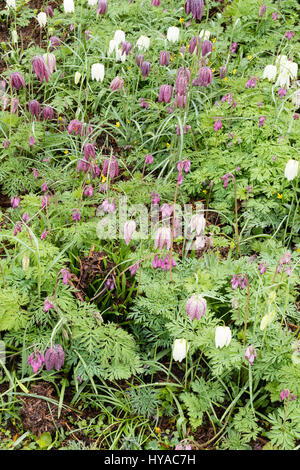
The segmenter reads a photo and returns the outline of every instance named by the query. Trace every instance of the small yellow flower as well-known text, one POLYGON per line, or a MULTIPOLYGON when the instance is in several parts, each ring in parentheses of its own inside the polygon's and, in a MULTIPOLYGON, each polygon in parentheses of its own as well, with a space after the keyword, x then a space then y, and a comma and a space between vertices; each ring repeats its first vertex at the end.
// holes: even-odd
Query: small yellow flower
POLYGON ((223 80, 226 81, 228 80, 228 77, 224 77, 223 80))
POLYGON ((182 16, 179 20, 180 23, 184 23, 184 21, 185 21, 183 17, 182 16))
POLYGON ((206 188, 205 190, 204 188, 203 193, 206 194, 207 192, 206 188))
POLYGON ((212 73, 216 72, 215 71, 214 67, 212 70, 211 68, 212 73))
POLYGON ((217 37, 213 38, 212 42, 215 43, 216 43, 216 38, 217 37))
POLYGON ((249 61, 251 61, 253 57, 251 56, 253 55, 250 55, 247 57, 249 61))
POLYGON ((212 63, 210 60, 208 63, 209 66, 213 64, 212 63))
POLYGON ((235 68, 232 73, 235 74, 236 74, 237 70, 235 68))
POLYGON ((235 244, 232 240, 230 244, 230 249, 233 249, 235 246, 235 244))
POLYGON ((130 120, 128 118, 127 121, 128 125, 130 122, 130 120))
POLYGON ((170 147, 170 143, 167 142, 166 145, 167 149, 168 148, 170 147))
POLYGON ((160 434, 161 433, 161 429, 159 427, 155 427, 154 431, 155 431, 156 434, 160 434))
POLYGON ((120 121, 116 122, 115 126, 116 124, 116 128, 117 126, 119 129, 120 125, 120 122, 118 122, 120 121))
POLYGON ((102 183, 105 183, 107 179, 107 177, 102 174, 101 173, 101 177, 102 183))
POLYGON ((213 48, 214 51, 216 49, 214 45, 213 48))
POLYGON ((128 72, 131 68, 129 65, 127 68, 128 72))
POLYGON ((58 121, 60 121, 64 120, 63 119, 60 115, 58 119, 60 120, 58 121))
POLYGON ((279 193, 278 192, 277 197, 278 199, 282 199, 283 195, 279 193))
POLYGON ((64 153, 66 155, 69 153, 68 150, 65 150, 64 153))

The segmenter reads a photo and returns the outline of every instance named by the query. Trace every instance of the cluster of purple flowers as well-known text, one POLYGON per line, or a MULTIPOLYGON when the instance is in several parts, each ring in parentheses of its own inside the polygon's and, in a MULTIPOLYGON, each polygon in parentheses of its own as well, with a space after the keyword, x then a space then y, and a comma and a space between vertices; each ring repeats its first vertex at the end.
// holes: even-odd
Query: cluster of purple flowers
POLYGON ((290 276, 292 272, 292 268, 289 264, 291 260, 291 254, 288 250, 288 252, 286 252, 280 257, 279 262, 277 268, 277 273, 280 273, 282 270, 285 265, 285 271, 288 277, 290 276))
MULTIPOLYGON (((155 255, 152 263, 153 269, 162 268, 160 269, 169 271, 170 269, 170 256, 169 254, 164 258, 159 258, 158 255, 155 255)), ((176 266, 176 262, 174 258, 172 256, 172 266, 174 267, 176 266)))
POLYGON ((282 401, 286 400, 290 400, 292 401, 296 399, 297 397, 293 394, 291 393, 289 389, 283 389, 281 392, 280 396, 280 400, 282 401))
POLYGON ((177 74, 175 86, 175 106, 177 106, 180 108, 185 107, 186 103, 186 98, 188 85, 190 80, 190 71, 189 69, 184 67, 180 67, 177 72, 177 74))
POLYGON ((183 170, 186 174, 187 173, 190 171, 191 163, 188 159, 184 159, 186 160, 180 161, 178 162, 177 166, 178 172, 178 176, 177 181, 178 185, 181 185, 183 181, 183 170))
POLYGON ((234 275, 231 280, 232 290, 234 290, 239 287, 243 290, 246 286, 247 288, 248 282, 247 277, 244 275, 234 275))
POLYGON ((38 372, 42 367, 44 363, 47 371, 52 369, 59 370, 63 367, 65 359, 65 352, 60 344, 56 344, 46 349, 45 355, 40 351, 36 350, 29 355, 27 362, 32 368, 34 373, 38 372))

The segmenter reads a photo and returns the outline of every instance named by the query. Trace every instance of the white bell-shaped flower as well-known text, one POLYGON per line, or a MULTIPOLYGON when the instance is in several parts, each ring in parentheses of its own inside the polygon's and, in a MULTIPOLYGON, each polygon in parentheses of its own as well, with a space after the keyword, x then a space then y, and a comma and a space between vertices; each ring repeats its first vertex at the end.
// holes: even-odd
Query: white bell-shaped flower
POLYGON ((299 162, 295 160, 291 159, 287 162, 285 169, 285 177, 290 181, 297 177, 299 166, 299 162))
POLYGON ((184 338, 180 339, 176 339, 174 342, 173 347, 173 360, 181 362, 186 356, 189 349, 189 346, 187 342, 184 338))
POLYGON ((226 347, 230 344, 232 337, 231 331, 229 327, 223 326, 218 326, 216 327, 215 336, 215 342, 216 348, 223 348, 225 345, 226 347))
POLYGON ((99 63, 96 63, 92 65, 91 70, 91 75, 93 80, 100 81, 102 82, 104 78, 105 72, 104 65, 99 63))
POLYGON ((179 28, 175 26, 171 26, 173 27, 169 27, 167 33, 167 37, 168 41, 175 43, 176 42, 179 40, 179 36, 180 32, 179 28))

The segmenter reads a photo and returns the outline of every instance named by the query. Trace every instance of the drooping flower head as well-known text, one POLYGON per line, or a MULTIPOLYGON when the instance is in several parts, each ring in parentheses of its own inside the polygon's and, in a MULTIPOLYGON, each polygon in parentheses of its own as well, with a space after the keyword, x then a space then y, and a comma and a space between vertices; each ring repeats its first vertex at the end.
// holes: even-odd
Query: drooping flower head
POLYGON ((40 81, 42 84, 44 77, 45 79, 48 84, 49 78, 51 74, 45 63, 43 58, 41 55, 37 55, 32 59, 32 63, 33 69, 37 77, 40 81))
POLYGON ((169 250, 171 246, 171 232, 170 228, 166 227, 161 227, 157 230, 155 238, 155 249, 159 248, 161 251, 165 245, 168 251, 169 250))
POLYGON ((117 158, 113 155, 111 156, 113 157, 105 159, 103 163, 103 167, 102 171, 103 175, 107 177, 109 174, 110 179, 112 179, 119 175, 119 167, 117 158))
POLYGON ((37 119, 40 113, 40 103, 36 100, 31 100, 29 103, 28 108, 29 106, 29 110, 32 116, 35 116, 37 119))
POLYGON ((145 77, 149 75, 151 67, 151 66, 150 62, 146 61, 145 61, 143 62, 142 62, 140 67, 144 80, 145 78, 145 77))
POLYGON ((57 344, 52 346, 46 350, 44 360, 47 371, 48 371, 54 368, 56 371, 60 370, 64 364, 65 358, 65 353, 61 345, 57 344))
POLYGON ((54 72, 52 71, 56 71, 56 58, 54 54, 52 53, 47 53, 42 55, 45 64, 50 74, 50 75, 54 72))
POLYGON ((254 361, 257 356, 257 353, 255 349, 253 344, 249 346, 246 349, 245 355, 245 359, 248 360, 249 364, 252 365, 253 365, 254 361))
POLYGON ((45 106, 42 111, 42 115, 44 120, 53 120, 54 116, 54 110, 53 108, 49 106, 45 106))
POLYGON ((186 356, 188 352, 189 348, 189 346, 187 342, 184 338, 180 339, 175 339, 173 346, 173 351, 172 356, 173 354, 173 360, 176 361, 181 362, 186 356))
POLYGON ((173 87, 170 85, 162 85, 159 91, 158 102, 163 102, 167 104, 168 103, 171 101, 173 92, 173 87))
POLYGON ((68 133, 70 134, 74 133, 75 136, 80 135, 82 135, 83 129, 83 123, 80 121, 76 119, 73 119, 69 124, 67 128, 68 133))
POLYGON ((128 245, 136 229, 136 225, 135 221, 132 220, 130 221, 125 222, 124 227, 124 237, 126 245, 128 245))
POLYGON ((11 85, 13 89, 17 89, 18 91, 21 87, 25 87, 25 81, 22 75, 18 72, 13 72, 15 73, 11 73, 10 78, 11 85))
POLYGON ((185 11, 188 16, 191 12, 193 18, 200 21, 202 19, 204 7, 204 1, 202 0, 187 0, 185 4, 185 11))
POLYGON ((295 160, 291 159, 287 162, 285 169, 285 177, 289 180, 287 181, 292 181, 293 179, 297 177, 299 166, 299 162, 295 160))
POLYGON ((232 338, 232 334, 230 328, 225 326, 218 326, 216 327, 215 336, 215 344, 216 348, 222 348, 225 346, 227 347, 230 343, 232 338))
POLYGON ((207 308, 207 304, 205 299, 202 296, 198 295, 192 295, 188 300, 186 304, 186 312, 188 316, 189 316, 191 320, 195 319, 200 320, 200 318, 204 316, 207 308))
POLYGON ((194 80, 193 84, 194 84, 205 87, 212 83, 213 76, 212 71, 209 67, 201 67, 198 72, 198 77, 194 80))
POLYGON ((65 269, 61 269, 60 274, 61 272, 63 284, 68 284, 68 280, 71 280, 71 274, 68 269, 64 268, 65 269))
POLYGON ((39 351, 35 350, 32 354, 30 354, 28 358, 27 363, 32 366, 33 372, 36 373, 42 366, 45 361, 43 353, 39 351))
POLYGON ((103 15, 107 12, 108 4, 107 0, 99 0, 97 8, 97 15, 101 14, 103 15))
POLYGON ((170 52, 164 51, 160 51, 160 57, 159 61, 161 66, 168 66, 168 65, 170 61, 170 52))
POLYGON ((112 81, 110 85, 111 90, 114 91, 118 90, 119 91, 123 88, 124 84, 124 80, 121 78, 117 76, 112 80, 112 81))
POLYGON ((213 45, 211 41, 208 40, 204 40, 201 45, 202 55, 204 58, 206 55, 210 55, 213 49, 213 45))

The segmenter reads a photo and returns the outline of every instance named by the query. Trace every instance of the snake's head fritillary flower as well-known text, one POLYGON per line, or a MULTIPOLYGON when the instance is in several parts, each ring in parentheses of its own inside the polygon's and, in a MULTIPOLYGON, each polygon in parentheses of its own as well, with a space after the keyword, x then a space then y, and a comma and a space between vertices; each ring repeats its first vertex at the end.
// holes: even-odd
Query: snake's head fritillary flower
POLYGON ((179 40, 180 31, 178 27, 174 26, 170 27, 169 26, 167 33, 167 37, 168 41, 175 43, 176 42, 179 40))
POLYGON ((63 5, 65 13, 73 13, 75 9, 74 2, 73 0, 64 0, 63 5))
POLYGON ((54 110, 53 108, 49 106, 45 106, 42 111, 42 115, 44 120, 47 120, 52 121, 54 117, 54 110))
POLYGON ((54 368, 57 371, 61 369, 64 364, 65 358, 65 353, 61 345, 57 344, 52 346, 46 350, 44 360, 46 368, 48 371, 54 368))
POLYGON ((216 348, 222 348, 225 346, 227 347, 230 343, 232 338, 232 334, 230 328, 225 326, 218 326, 216 327, 215 336, 215 344, 216 348))
POLYGON ((151 65, 148 61, 144 61, 143 63, 142 61, 140 68, 144 79, 149 75, 151 67, 151 65))
POLYGON ((201 296, 199 295, 192 295, 188 300, 186 304, 186 312, 188 316, 189 316, 191 320, 195 319, 200 320, 200 318, 204 316, 206 312, 207 306, 206 300, 201 296))
POLYGON ((265 14, 266 10, 266 5, 264 4, 260 6, 259 11, 259 17, 261 17, 265 14))
POLYGON ((155 249, 159 248, 161 251, 165 245, 168 251, 169 249, 170 251, 171 243, 171 231, 169 227, 161 227, 157 230, 155 238, 155 249))
POLYGON ((187 342, 184 338, 180 339, 175 339, 173 346, 173 352, 172 350, 173 360, 175 361, 182 362, 182 361, 186 356, 188 352, 189 348, 189 346, 187 342))
POLYGON ((107 12, 108 4, 107 0, 100 0, 98 4, 97 11, 97 15, 101 14, 103 15, 107 12))
POLYGON ((158 102, 163 102, 167 104, 168 103, 171 101, 173 92, 173 87, 170 85, 162 85, 159 91, 158 102))
POLYGON ((93 65, 92 63, 91 72, 92 80, 101 81, 101 83, 104 79, 105 72, 104 67, 104 65, 99 63, 94 63, 93 65))
POLYGON ((21 88, 26 86, 25 83, 25 81, 22 75, 18 72, 13 72, 15 73, 11 73, 10 78, 11 85, 13 89, 17 89, 18 90, 21 88))
POLYGON ((29 108, 29 110, 32 116, 35 116, 37 119, 40 113, 40 104, 37 100, 33 100, 31 101, 30 101, 28 106, 29 108))
POLYGON ((107 177, 109 174, 110 179, 112 179, 119 175, 119 167, 117 158, 113 155, 111 156, 113 157, 105 159, 103 163, 103 167, 102 171, 103 175, 107 177))
POLYGON ((208 40, 204 40, 201 45, 202 55, 204 58, 206 55, 210 55, 213 49, 213 45, 211 41, 208 40))
POLYGON ((188 16, 191 12, 193 18, 200 21, 202 19, 204 7, 204 1, 202 0, 186 0, 185 7, 185 11, 188 16))
POLYGON ((48 83, 51 74, 48 68, 45 63, 43 58, 41 55, 37 55, 32 59, 32 63, 33 69, 37 77, 40 81, 42 84, 44 77, 47 83, 48 83))
POLYGON ((130 221, 125 222, 124 227, 124 237, 126 245, 128 245, 136 229, 136 225, 135 221, 132 220, 130 221))
POLYGON ((295 160, 291 159, 287 162, 285 169, 285 177, 290 181, 297 177, 298 173, 299 166, 299 162, 295 160))
POLYGON ((37 16, 37 20, 38 22, 40 27, 42 28, 46 26, 47 22, 47 14, 44 12, 40 12, 37 16))
POLYGON ((112 80, 112 81, 110 85, 111 90, 114 91, 119 91, 123 88, 124 84, 124 80, 121 78, 117 76, 112 80))

